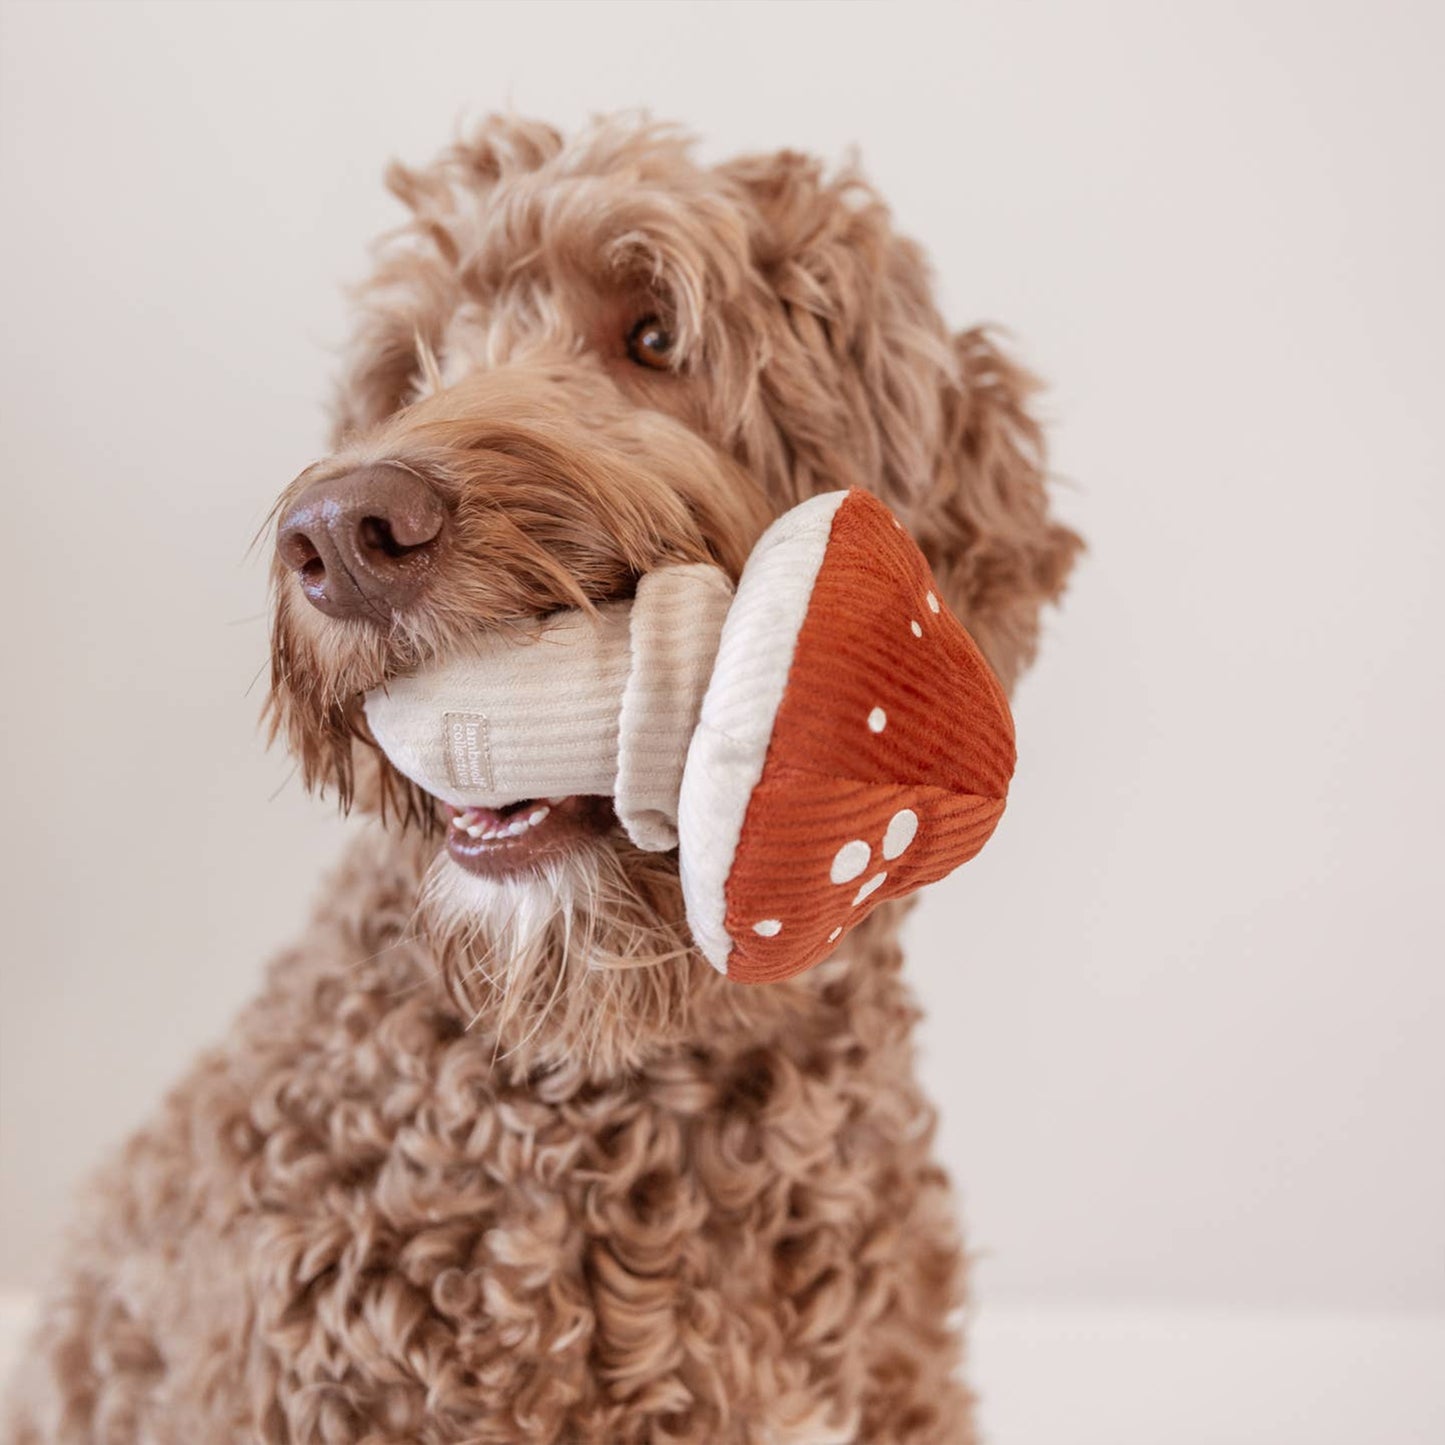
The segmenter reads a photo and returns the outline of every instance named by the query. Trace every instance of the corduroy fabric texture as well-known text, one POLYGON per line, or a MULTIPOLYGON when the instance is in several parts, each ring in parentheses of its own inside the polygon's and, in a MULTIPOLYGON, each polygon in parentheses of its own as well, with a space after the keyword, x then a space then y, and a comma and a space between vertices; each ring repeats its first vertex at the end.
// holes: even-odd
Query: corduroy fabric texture
POLYGON ((752 794, 726 886, 726 926, 733 943, 727 976, 749 983, 782 979, 817 963, 875 906, 941 878, 977 853, 999 822, 1015 762, 1014 730, 1004 691, 966 630, 941 602, 925 558, 880 501, 856 490, 839 506, 798 639, 760 780, 752 794))
POLYGON ((395 766, 424 789, 454 806, 499 807, 525 799, 577 794, 609 796, 627 834, 644 850, 665 851, 677 846, 678 795, 689 742, 697 722, 733 590, 727 575, 714 566, 696 564, 662 568, 640 579, 633 602, 603 604, 595 620, 575 610, 548 617, 537 636, 522 639, 499 632, 480 635, 469 652, 368 693, 365 704, 370 731, 395 766))
POLYGON ((366 695, 365 708, 370 730, 394 766, 422 787, 454 806, 498 807, 524 799, 579 793, 612 794, 617 771, 618 707, 630 664, 630 604, 601 605, 595 619, 571 610, 548 618, 534 637, 496 631, 479 634, 468 651, 410 676, 396 678, 366 695))
POLYGON ((668 567, 645 575, 638 583, 630 628, 631 664, 620 706, 616 809, 627 833, 638 846, 651 851, 666 851, 678 845, 679 794, 690 739, 696 727, 734 589, 726 574, 713 565, 693 564, 668 567))

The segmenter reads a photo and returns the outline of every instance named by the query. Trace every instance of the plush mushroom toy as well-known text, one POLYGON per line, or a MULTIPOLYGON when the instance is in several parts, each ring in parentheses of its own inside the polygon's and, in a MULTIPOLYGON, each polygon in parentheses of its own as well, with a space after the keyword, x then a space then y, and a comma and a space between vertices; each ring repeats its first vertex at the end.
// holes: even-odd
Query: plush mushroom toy
POLYGON ((631 603, 606 604, 595 617, 559 613, 525 644, 491 633, 469 654, 367 694, 371 733, 399 769, 449 804, 462 827, 473 809, 561 793, 605 793, 637 846, 656 851, 676 847, 689 925, 701 953, 727 977, 752 984, 782 979, 820 962, 873 907, 941 878, 979 852, 1001 817, 1015 761, 1014 731, 1004 692, 967 632, 941 603, 926 559, 886 506, 867 492, 821 494, 782 515, 759 539, 733 594, 720 570, 695 566, 664 568, 643 578, 631 603))

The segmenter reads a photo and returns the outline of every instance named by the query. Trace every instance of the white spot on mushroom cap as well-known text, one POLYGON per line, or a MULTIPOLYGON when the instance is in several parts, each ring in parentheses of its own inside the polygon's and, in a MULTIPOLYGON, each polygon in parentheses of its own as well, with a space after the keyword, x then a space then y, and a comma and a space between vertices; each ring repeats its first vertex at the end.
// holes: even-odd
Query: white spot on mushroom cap
POLYGON ((830 880, 836 884, 846 883, 859 876, 867 866, 871 856, 870 844, 861 839, 854 839, 844 844, 835 855, 830 870, 830 880))
POLYGON ((777 935, 781 930, 782 925, 780 920, 774 919, 764 919, 754 923, 753 930, 756 934, 765 937, 772 937, 777 935))
POLYGON ((852 906, 856 906, 862 902, 882 885, 887 876, 887 872, 879 872, 861 886, 852 900, 852 906))
POLYGON ((935 594, 930 590, 926 597, 927 604, 930 610, 937 615, 940 611, 940 604, 935 594))
POLYGON ((881 733, 887 725, 887 715, 881 707, 874 707, 869 714, 867 720, 869 729, 875 733, 881 733))
POLYGON ((902 809, 893 815, 887 826, 882 845, 882 852, 885 859, 891 860, 897 858, 910 846, 917 832, 919 820, 915 812, 910 809, 902 809))
POLYGON ((921 638, 923 635, 923 630, 920 624, 917 620, 910 621, 910 628, 915 638, 921 638))
POLYGON ((834 928, 828 937, 827 942, 831 944, 840 937, 842 930, 841 926, 834 928))

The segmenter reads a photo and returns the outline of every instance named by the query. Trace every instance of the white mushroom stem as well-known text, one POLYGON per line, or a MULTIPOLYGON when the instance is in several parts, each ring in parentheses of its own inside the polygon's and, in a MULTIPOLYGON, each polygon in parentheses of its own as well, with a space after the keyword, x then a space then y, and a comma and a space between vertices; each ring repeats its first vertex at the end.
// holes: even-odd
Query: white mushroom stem
POLYGON ((498 631, 480 634, 467 652, 367 693, 364 709, 373 735, 397 770, 452 806, 498 808, 524 799, 578 794, 611 795, 623 826, 639 847, 658 852, 674 847, 681 777, 733 591, 727 576, 714 566, 692 565, 663 568, 641 579, 633 602, 602 604, 594 618, 575 610, 555 615, 524 636, 498 631))

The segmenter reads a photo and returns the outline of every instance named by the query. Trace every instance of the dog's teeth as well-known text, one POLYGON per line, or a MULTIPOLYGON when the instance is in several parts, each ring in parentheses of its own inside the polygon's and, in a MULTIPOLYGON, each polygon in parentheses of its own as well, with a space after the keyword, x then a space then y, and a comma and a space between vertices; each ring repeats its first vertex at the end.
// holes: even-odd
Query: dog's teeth
POLYGON ((552 799, 524 815, 515 814, 506 820, 498 819, 491 811, 474 807, 463 809, 452 817, 451 826, 474 840, 496 841, 519 836, 550 816, 552 799))

